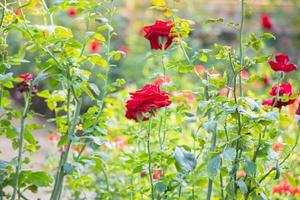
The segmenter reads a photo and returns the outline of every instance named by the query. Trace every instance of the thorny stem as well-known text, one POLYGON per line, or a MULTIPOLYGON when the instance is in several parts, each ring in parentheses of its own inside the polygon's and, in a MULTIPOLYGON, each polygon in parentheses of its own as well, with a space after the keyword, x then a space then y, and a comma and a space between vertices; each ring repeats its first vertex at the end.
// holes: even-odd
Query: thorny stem
MULTIPOLYGON (((217 125, 216 123, 211 137, 211 142, 210 151, 213 152, 215 151, 216 145, 217 129, 217 125)), ((208 189, 207 193, 206 200, 210 200, 211 198, 213 187, 213 180, 211 179, 209 179, 208 185, 208 189)), ((206 100, 208 100, 210 99, 209 92, 208 83, 207 81, 205 88, 205 92, 206 100)), ((208 117, 209 121, 211 118, 211 114, 209 109, 208 113, 208 117)), ((208 82, 208 74, 206 74, 206 79, 208 82)))
MULTIPOLYGON (((298 125, 297 123, 298 129, 295 142, 291 150, 290 151, 279 164, 279 166, 283 165, 291 155, 297 146, 298 144, 300 132, 300 121, 298 121, 298 125)), ((261 183, 274 171, 276 170, 276 167, 272 167, 267 173, 263 175, 261 179, 260 178, 258 182, 259 184, 261 183)), ((258 187, 258 185, 256 186, 252 187, 254 188, 249 189, 248 193, 245 195, 245 199, 247 200, 249 196, 251 193, 252 192, 258 187)))
MULTIPOLYGON (((241 156, 242 152, 239 152, 239 143, 241 135, 241 127, 242 129, 241 120, 241 116, 238 110, 238 106, 236 109, 236 113, 238 118, 238 130, 237 132, 239 137, 236 142, 236 156, 234 161, 233 170, 234 168, 234 173, 233 178, 235 183, 236 181, 237 177, 236 176, 236 167, 238 166, 239 160, 239 156, 241 156)), ((237 82, 236 77, 237 75, 234 69, 234 65, 233 65, 231 53, 229 53, 229 56, 230 66, 232 69, 233 74, 234 78, 234 97, 235 104, 237 105, 237 87, 236 89, 237 82)), ((234 190, 236 194, 237 190, 236 184, 234 184, 234 190)))
POLYGON ((25 105, 21 119, 20 124, 20 129, 18 141, 18 157, 14 180, 14 185, 12 197, 11 199, 14 200, 16 199, 16 195, 21 192, 19 191, 20 187, 19 182, 19 177, 22 164, 22 157, 24 142, 25 123, 26 118, 31 104, 31 90, 30 90, 24 94, 25 104, 25 105))
POLYGON ((60 162, 54 187, 50 200, 59 200, 60 198, 61 193, 62 189, 63 181, 65 174, 64 168, 67 162, 69 151, 70 151, 73 138, 76 126, 77 125, 80 112, 81 105, 81 101, 76 103, 76 109, 75 111, 73 120, 71 124, 68 129, 68 140, 66 150, 62 153, 60 162))
POLYGON ((152 121, 152 117, 150 117, 148 125, 147 138, 147 144, 148 160, 148 168, 149 178, 151 186, 151 198, 152 200, 156 199, 154 197, 154 188, 152 174, 152 166, 151 149, 150 145, 151 131, 152 121))

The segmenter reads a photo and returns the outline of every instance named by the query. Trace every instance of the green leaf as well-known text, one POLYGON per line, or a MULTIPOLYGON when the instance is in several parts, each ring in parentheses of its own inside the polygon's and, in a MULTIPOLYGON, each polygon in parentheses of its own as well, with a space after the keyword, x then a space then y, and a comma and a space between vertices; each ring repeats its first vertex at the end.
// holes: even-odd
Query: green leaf
POLYGON ((176 166, 180 167, 178 168, 180 169, 189 172, 194 170, 196 166, 196 158, 194 154, 187 151, 184 148, 180 147, 176 147, 175 150, 174 155, 176 163, 176 166))
POLYGON ((52 179, 46 172, 40 171, 38 172, 33 172, 28 175, 28 179, 29 183, 31 183, 39 187, 43 187, 48 186, 52 183, 52 179))
POLYGON ((44 90, 42 91, 37 93, 37 96, 44 98, 46 98, 46 99, 50 97, 51 95, 49 92, 49 90, 44 90))
POLYGON ((268 34, 267 32, 259 36, 261 39, 271 39, 276 40, 276 38, 273 34, 269 33, 268 34))
POLYGON ((275 180, 279 179, 281 174, 280 170, 280 166, 278 161, 277 159, 276 166, 276 174, 274 178, 275 180))
POLYGON ((254 177, 256 173, 256 164, 253 162, 249 160, 246 160, 244 169, 247 175, 252 176, 250 177, 254 177))
POLYGON ((32 144, 36 144, 36 141, 34 137, 29 130, 26 129, 24 133, 24 138, 28 143, 32 144))
POLYGON ((208 161, 207 170, 208 176, 210 179, 214 179, 214 178, 217 174, 220 168, 221 164, 221 158, 218 154, 218 156, 213 157, 208 161))
POLYGON ((200 54, 199 58, 198 59, 203 62, 207 62, 208 61, 208 57, 204 54, 200 54))
POLYGON ((105 67, 109 65, 108 64, 106 60, 102 58, 102 56, 98 54, 93 54, 93 55, 89 57, 90 62, 91 62, 101 67, 105 67))
POLYGON ((164 193, 167 188, 165 184, 162 183, 164 182, 159 181, 161 182, 158 182, 156 186, 157 186, 157 190, 159 194, 160 194, 164 193))
POLYGON ((212 18, 207 20, 203 23, 206 25, 206 24, 215 23, 219 23, 224 22, 224 19, 223 18, 213 19, 212 18))
POLYGON ((242 193, 246 194, 248 191, 248 190, 247 186, 243 180, 240 180, 236 181, 236 182, 242 193))
POLYGON ((228 148, 222 153, 221 157, 225 160, 227 161, 231 161, 235 158, 236 154, 236 150, 233 148, 228 148))
POLYGON ((91 88, 93 92, 98 96, 100 94, 100 90, 99 90, 97 85, 93 83, 89 83, 90 90, 91 88))

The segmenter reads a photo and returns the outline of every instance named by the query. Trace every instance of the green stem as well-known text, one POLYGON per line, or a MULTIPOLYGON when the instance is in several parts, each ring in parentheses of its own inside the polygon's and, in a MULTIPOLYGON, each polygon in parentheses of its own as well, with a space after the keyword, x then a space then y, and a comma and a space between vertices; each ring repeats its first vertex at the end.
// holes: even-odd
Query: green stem
POLYGON ((280 85, 284 77, 284 72, 278 72, 278 76, 279 74, 277 81, 277 89, 275 98, 274 102, 272 106, 272 111, 273 109, 276 105, 279 99, 280 93, 280 85))
POLYGON ((20 124, 21 124, 20 129, 18 141, 18 157, 14 180, 14 185, 12 197, 11 199, 14 200, 16 199, 16 195, 20 192, 19 189, 19 177, 22 164, 22 157, 24 141, 25 123, 26 118, 30 107, 31 101, 31 90, 24 94, 25 101, 25 105, 21 119, 20 124))
MULTIPOLYGON (((300 135, 300 121, 298 121, 298 125, 297 123, 298 128, 296 137, 295 142, 291 150, 290 151, 279 164, 279 166, 283 165, 291 155, 294 151, 298 144, 299 139, 300 135)), ((267 173, 262 176, 262 177, 258 182, 259 184, 263 182, 272 172, 276 170, 276 167, 272 167, 267 173)), ((248 199, 248 198, 251 192, 252 192, 258 187, 256 186, 252 187, 254 188, 249 189, 248 193, 244 196, 247 197, 244 199, 248 199)))
POLYGON ((68 139, 67 146, 65 152, 62 153, 58 169, 56 180, 55 182, 53 191, 50 199, 53 200, 59 200, 60 198, 61 193, 63 185, 63 181, 65 173, 64 172, 64 167, 67 162, 68 156, 71 146, 72 142, 72 138, 73 138, 76 126, 77 125, 80 112, 81 105, 81 101, 79 102, 77 102, 74 116, 73 121, 69 127, 68 130, 68 139))
POLYGON ((150 117, 148 126, 147 137, 147 144, 148 160, 148 168, 149 178, 151 186, 151 198, 152 200, 156 199, 154 197, 154 188, 152 174, 152 165, 151 150, 150 145, 151 131, 152 121, 152 117, 150 117))
MULTIPOLYGON (((221 195, 221 199, 224 199, 224 193, 223 178, 222 173, 220 173, 220 185, 221 195)), ((222 160, 221 158, 220 169, 222 169, 222 160)))
MULTIPOLYGON (((240 28, 239 32, 240 48, 240 64, 241 70, 242 68, 243 70, 244 62, 244 57, 243 53, 244 55, 243 44, 243 37, 244 21, 245 9, 245 5, 244 5, 245 0, 241 0, 241 13, 240 28)), ((241 77, 242 71, 242 69, 241 72, 239 74, 239 82, 240 96, 243 96, 242 79, 242 75, 241 77)))
MULTIPOLYGON (((106 97, 108 92, 107 92, 109 77, 110 68, 111 55, 110 57, 111 44, 111 40, 112 32, 109 28, 108 30, 107 33, 107 47, 106 51, 107 61, 109 66, 105 73, 104 86, 103 84, 102 94, 100 98, 99 110, 91 127, 93 129, 95 129, 101 116, 102 115, 105 104, 104 98, 106 97)), ((87 146, 87 144, 84 144, 80 150, 80 152, 76 158, 77 162, 79 160, 83 152, 87 146)), ((113 16, 112 12, 111 14, 110 12, 108 24, 109 23, 111 23, 113 16)), ((115 2, 111 1, 111 6, 110 10, 112 10, 115 2)), ((81 51, 81 55, 83 55, 84 49, 84 47, 83 47, 81 51)), ((85 41, 84 45, 85 46, 87 41, 85 41)))
MULTIPOLYGON (((211 138, 211 146, 210 148, 211 152, 215 152, 216 146, 217 130, 217 124, 215 124, 214 130, 212 135, 211 138)), ((213 187, 213 180, 211 179, 209 179, 208 188, 207 197, 206 195, 206 200, 210 200, 211 198, 213 187)))

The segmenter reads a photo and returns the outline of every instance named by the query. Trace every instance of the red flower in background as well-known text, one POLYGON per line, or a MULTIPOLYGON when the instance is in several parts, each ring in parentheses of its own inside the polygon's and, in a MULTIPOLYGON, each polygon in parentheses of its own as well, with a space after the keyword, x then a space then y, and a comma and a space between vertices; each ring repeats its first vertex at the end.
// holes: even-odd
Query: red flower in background
POLYGON ((48 140, 51 142, 55 142, 54 143, 59 141, 60 137, 58 134, 54 133, 55 134, 52 134, 48 136, 48 140))
POLYGON ((247 77, 248 79, 249 75, 247 71, 246 70, 242 70, 241 75, 242 77, 246 79, 247 77))
POLYGON ((263 29, 267 30, 271 30, 272 28, 272 24, 271 19, 269 15, 262 15, 260 19, 260 22, 263 29))
POLYGON ((297 110, 298 111, 296 111, 294 119, 297 124, 300 119, 300 102, 297 110))
POLYGON ((17 9, 14 11, 15 15, 20 16, 21 14, 21 10, 19 9, 17 9))
MULTIPOLYGON (((17 84, 16 87, 18 91, 22 93, 24 92, 28 92, 30 88, 30 86, 33 80, 34 80, 34 76, 33 75, 29 73, 24 73, 26 74, 21 74, 21 75, 17 77, 23 80, 23 81, 17 84)), ((31 90, 32 94, 36 94, 38 91, 34 85, 31 90)))
POLYGON ((157 50, 162 49, 166 49, 171 45, 172 41, 175 36, 172 36, 171 34, 171 30, 174 26, 174 24, 170 21, 168 21, 156 20, 155 24, 147 26, 144 27, 144 31, 145 33, 144 37, 150 41, 151 50, 152 49, 157 50))
POLYGON ((284 144, 280 143, 275 143, 273 146, 273 151, 278 152, 283 148, 284 148, 284 144))
POLYGON ((89 48, 90 52, 95 53, 97 53, 100 49, 100 43, 96 40, 92 41, 89 45, 89 48))
POLYGON ((238 171, 237 174, 237 178, 245 177, 246 175, 247 174, 243 171, 238 171))
MULTIPOLYGON (((289 83, 283 83, 285 82, 281 83, 279 89, 277 85, 274 85, 271 90, 270 93, 271 97, 272 95, 273 97, 262 102, 263 105, 271 106, 275 103, 275 99, 276 97, 278 89, 279 91, 279 97, 288 97, 293 95, 292 90, 292 85, 289 83)), ((294 99, 289 99, 286 101, 284 101, 280 98, 278 98, 276 103, 274 106, 278 108, 281 108, 282 106, 286 106, 293 103, 296 100, 294 99)))
POLYGON ((290 96, 292 95, 292 85, 289 83, 283 83, 285 82, 281 83, 279 88, 278 89, 278 85, 274 85, 271 89, 270 94, 272 96, 276 96, 279 89, 279 96, 287 95, 290 96))
POLYGON ((268 86, 270 82, 270 77, 269 79, 268 75, 265 74, 265 76, 264 74, 262 79, 265 87, 267 87, 268 86))
POLYGON ((299 195, 300 193, 300 188, 298 187, 294 187, 290 184, 287 182, 282 182, 280 185, 276 186, 273 187, 272 190, 273 193, 277 193, 282 194, 296 196, 294 195, 299 195))
POLYGON ((194 68, 194 69, 197 74, 201 74, 205 72, 205 67, 201 65, 196 65, 194 68))
POLYGON ((262 103, 262 105, 269 106, 273 106, 274 100, 273 98, 271 98, 264 100, 262 103))
POLYGON ((69 8, 67 12, 67 15, 70 17, 74 17, 77 15, 77 11, 76 8, 69 8))
POLYGON ((286 54, 280 53, 275 56, 275 61, 270 60, 269 63, 269 64, 274 71, 282 71, 286 73, 289 72, 296 70, 297 70, 297 66, 294 64, 289 62, 289 58, 286 54))
POLYGON ((153 180, 155 180, 155 181, 159 180, 161 175, 159 170, 155 169, 153 173, 153 180))
POLYGON ((126 46, 123 46, 119 48, 119 50, 125 52, 127 54, 129 50, 130 49, 126 46))
POLYGON ((172 103, 171 102, 166 92, 160 90, 159 85, 148 84, 144 86, 144 87, 133 93, 130 93, 131 97, 126 103, 126 118, 130 119, 134 119, 136 121, 144 121, 148 120, 148 118, 143 116, 145 114, 149 112, 154 116, 157 109, 163 107, 168 106, 172 103))

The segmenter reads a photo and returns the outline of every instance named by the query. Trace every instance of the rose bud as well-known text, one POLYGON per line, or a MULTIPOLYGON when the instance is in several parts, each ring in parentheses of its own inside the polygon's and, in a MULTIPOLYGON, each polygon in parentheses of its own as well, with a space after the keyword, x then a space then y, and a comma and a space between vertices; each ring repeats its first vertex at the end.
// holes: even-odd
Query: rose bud
MULTIPOLYGON (((23 81, 17 84, 16 87, 18 91, 22 93, 24 92, 28 92, 30 88, 30 86, 32 83, 32 82, 34 79, 33 75, 29 73, 24 73, 26 74, 21 74, 21 75, 17 77, 23 80, 23 81)), ((36 87, 32 85, 31 92, 33 95, 37 93, 38 91, 36 87)))

